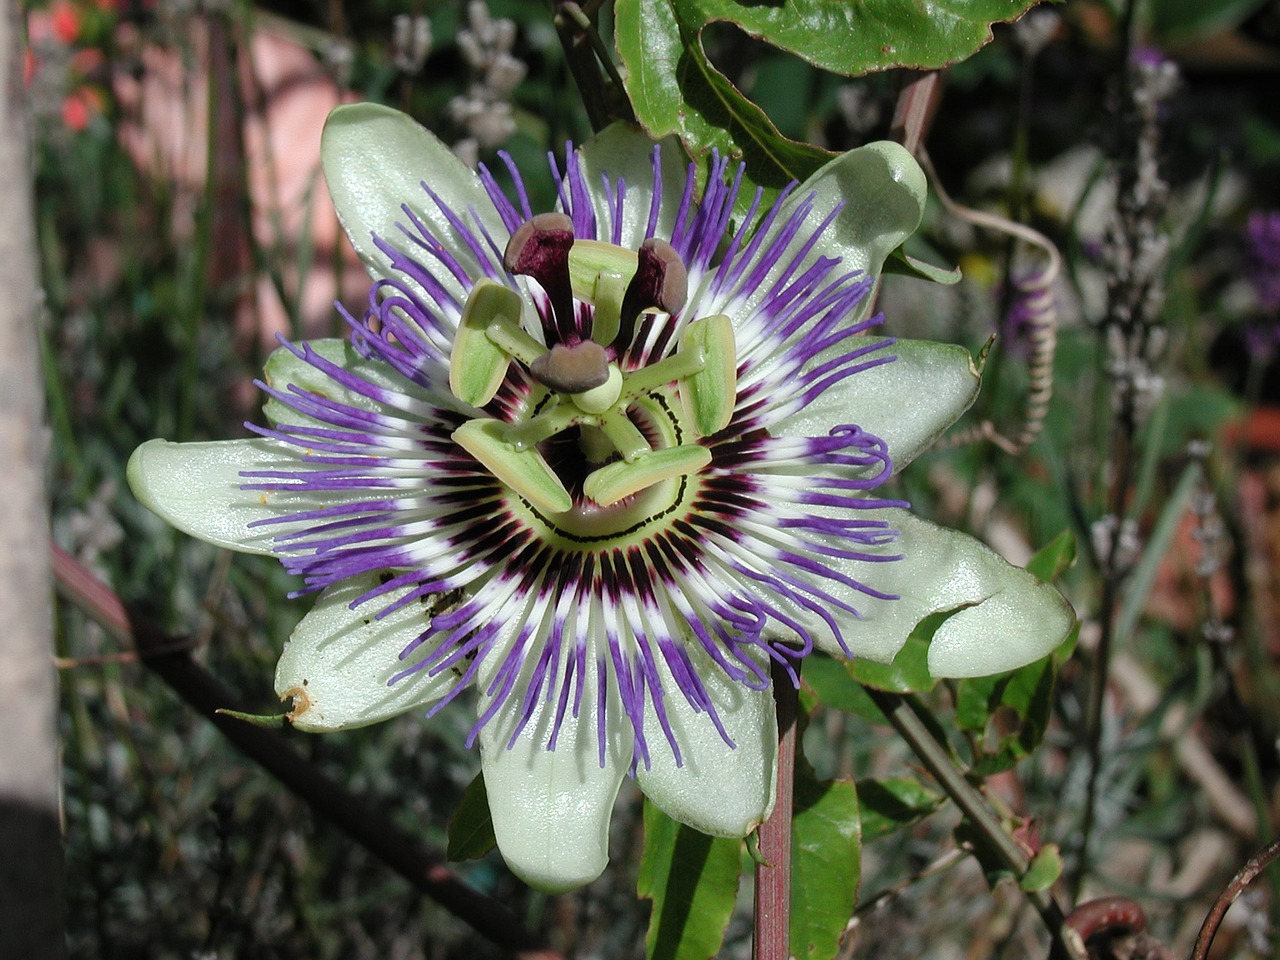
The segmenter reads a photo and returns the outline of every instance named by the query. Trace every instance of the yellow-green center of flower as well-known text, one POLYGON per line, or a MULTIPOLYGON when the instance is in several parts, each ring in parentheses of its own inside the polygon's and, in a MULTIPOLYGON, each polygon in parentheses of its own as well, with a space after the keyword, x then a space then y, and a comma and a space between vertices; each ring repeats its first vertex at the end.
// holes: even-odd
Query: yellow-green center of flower
POLYGON ((497 478, 544 515, 599 514, 599 507, 629 514, 630 499, 660 484, 696 473, 710 464, 711 452, 701 443, 682 442, 686 433, 707 437, 728 425, 736 400, 736 361, 733 328, 726 315, 682 321, 676 348, 654 363, 624 371, 618 362, 632 342, 642 313, 677 315, 687 302, 687 272, 677 252, 662 240, 648 239, 637 252, 594 240, 575 240, 568 216, 544 213, 523 225, 512 237, 504 258, 509 271, 534 277, 547 293, 561 341, 548 348, 522 326, 523 299, 515 290, 497 281, 483 280, 474 287, 464 307, 450 359, 450 389, 460 401, 481 409, 493 400, 516 362, 537 385, 515 421, 480 416, 458 427, 452 437, 497 478), (543 452, 548 441, 572 428, 577 431, 576 450, 587 469, 578 503, 543 452), (567 333, 580 303, 590 306, 589 336, 567 333))

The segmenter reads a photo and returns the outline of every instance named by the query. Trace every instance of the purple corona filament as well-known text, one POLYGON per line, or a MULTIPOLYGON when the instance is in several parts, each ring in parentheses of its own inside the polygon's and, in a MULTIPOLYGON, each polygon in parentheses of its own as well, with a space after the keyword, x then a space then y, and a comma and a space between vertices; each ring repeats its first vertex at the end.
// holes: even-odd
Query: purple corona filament
POLYGON ((812 438, 778 436, 772 429, 857 373, 891 361, 890 341, 860 337, 880 319, 855 320, 871 282, 833 257, 813 256, 836 213, 814 222, 812 198, 783 196, 761 216, 758 191, 744 220, 735 217, 743 172, 716 156, 700 201, 691 165, 681 192, 665 192, 656 148, 650 196, 615 178, 591 184, 571 150, 560 192, 562 214, 534 216, 516 165, 501 156, 516 186, 514 202, 482 166, 479 179, 507 233, 526 237, 513 247, 488 234, 474 209, 451 209, 424 184, 425 201, 449 226, 441 231, 406 208, 399 235, 374 238, 395 272, 375 285, 363 316, 344 314, 366 368, 346 370, 303 343, 288 349, 339 388, 343 401, 295 387, 262 389, 294 414, 287 421, 251 430, 301 450, 297 468, 243 473, 244 489, 286 491, 313 505, 274 520, 276 551, 309 593, 356 576, 378 574, 383 582, 351 603, 377 617, 431 601, 398 678, 454 672, 458 680, 433 711, 474 683, 487 699, 470 739, 508 703, 517 707, 512 744, 542 703, 553 704, 548 748, 585 712, 584 697, 592 696, 602 766, 608 729, 629 723, 635 763, 647 764, 656 741, 682 756, 665 704, 680 696, 732 745, 693 655, 749 688, 767 689, 769 659, 788 666, 813 648, 816 624, 845 648, 849 590, 874 598, 886 595, 844 574, 842 561, 893 561, 895 531, 858 510, 904 505, 872 495, 893 468, 885 442, 849 423, 812 438), (539 510, 459 444, 454 433, 476 419, 523 425, 548 401, 547 376, 513 361, 492 398, 477 411, 449 392, 451 354, 463 303, 451 291, 489 279, 517 292, 526 304, 525 329, 545 348, 573 348, 592 337, 596 307, 571 290, 567 256, 577 242, 619 243, 624 216, 647 226, 612 341, 598 344, 626 378, 675 356, 690 324, 716 313, 732 320, 737 381, 727 425, 704 437, 691 432, 679 402, 683 381, 646 387, 622 424, 655 449, 701 446, 710 460, 601 507, 583 492, 584 478, 611 459, 589 454, 583 425, 539 441, 538 450, 574 503, 563 515, 539 510))

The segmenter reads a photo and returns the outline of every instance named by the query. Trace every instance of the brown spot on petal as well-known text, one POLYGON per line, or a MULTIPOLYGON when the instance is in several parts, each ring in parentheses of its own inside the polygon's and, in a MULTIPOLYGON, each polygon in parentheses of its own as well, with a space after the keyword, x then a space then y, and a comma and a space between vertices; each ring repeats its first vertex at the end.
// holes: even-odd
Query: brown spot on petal
MULTIPOLYGON (((290 698, 293 700, 292 709, 285 714, 286 719, 291 722, 296 722, 298 718, 311 709, 312 704, 309 696, 302 686, 296 686, 284 692, 280 697, 282 702, 290 698)), ((304 679, 303 684, 307 684, 304 679)))

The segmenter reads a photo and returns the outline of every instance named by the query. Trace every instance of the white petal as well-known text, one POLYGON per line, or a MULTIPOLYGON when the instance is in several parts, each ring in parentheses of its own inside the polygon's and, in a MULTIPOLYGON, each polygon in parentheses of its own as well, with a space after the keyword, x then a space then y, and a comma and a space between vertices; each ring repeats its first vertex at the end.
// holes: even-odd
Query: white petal
MULTIPOLYGON (((1010 670, 1042 658, 1063 641, 1074 623, 1073 611, 1056 588, 1011 565, 985 545, 970 536, 923 521, 900 509, 858 513, 885 518, 901 537, 887 552, 904 554, 900 560, 879 563, 828 558, 829 567, 884 593, 899 595, 897 600, 876 599, 833 581, 822 581, 822 588, 859 611, 861 619, 833 609, 852 655, 880 662, 891 661, 919 621, 934 613, 965 608, 947 620, 934 636, 929 655, 929 669, 936 676, 959 677, 988 675, 1010 670)), ((815 642, 829 653, 844 655, 827 628, 813 614, 805 614, 802 621, 813 631, 815 642)), ((848 546, 833 538, 833 546, 848 546)))
POLYGON ((272 539, 292 529, 289 524, 272 524, 250 529, 250 523, 291 513, 344 502, 348 499, 331 493, 302 494, 270 490, 241 490, 242 483, 259 482, 240 476, 245 471, 290 469, 299 467, 298 451, 288 445, 265 439, 246 439, 210 442, 178 443, 157 439, 146 442, 133 452, 127 468, 127 480, 136 498, 164 520, 186 533, 212 544, 247 553, 272 554, 272 539))
POLYGON ((665 706, 674 734, 682 752, 683 766, 677 768, 674 756, 663 735, 651 702, 647 705, 645 729, 650 752, 650 767, 639 764, 635 777, 644 793, 670 817, 713 836, 743 837, 767 818, 775 799, 778 735, 774 699, 771 690, 753 690, 726 676, 701 650, 690 647, 688 652, 735 747, 728 746, 705 712, 696 712, 684 698, 664 662, 659 657, 659 669, 666 692, 665 706))
MULTIPOLYGON (((813 208, 806 222, 815 226, 840 204, 844 205, 813 250, 801 262, 801 271, 820 257, 840 256, 842 260, 838 272, 861 271, 869 275, 878 275, 885 257, 915 231, 922 217, 927 193, 927 180, 913 157, 899 144, 885 141, 871 143, 834 158, 798 187, 784 203, 778 223, 782 223, 795 207, 813 197, 813 208)), ((751 315, 770 289, 774 278, 788 261, 784 258, 769 274, 742 311, 742 315, 751 315)), ((864 298, 858 317, 868 314, 873 297, 864 298)))
MULTIPOLYGON (((981 379, 967 350, 961 346, 901 339, 883 352, 897 359, 855 374, 820 394, 802 410, 771 427, 771 434, 788 437, 825 436, 837 425, 852 423, 887 442, 895 473, 921 453, 966 411, 978 394, 981 379)), ((824 355, 812 361, 816 367, 830 358, 824 355)))
POLYGON ((368 725, 436 702, 454 686, 458 675, 448 669, 431 678, 425 669, 390 684, 392 678, 430 653, 430 644, 424 644, 406 660, 400 660, 401 651, 430 625, 429 603, 414 601, 378 620, 376 614, 410 591, 402 588, 352 609, 349 604, 381 583, 375 574, 351 578, 322 592, 314 608, 298 624, 284 648, 276 668, 275 689, 280 698, 294 697, 293 725, 308 732, 324 732, 368 725))
MULTIPOLYGON (((620 247, 634 251, 645 238, 653 183, 652 157, 655 144, 643 131, 626 123, 614 123, 580 146, 578 152, 584 180, 591 193, 599 239, 611 241, 608 229, 613 215, 601 186, 604 174, 615 184, 620 178, 626 185, 620 247)), ((657 237, 668 238, 672 235, 675 216, 684 187, 687 162, 675 141, 669 138, 661 142, 661 186, 663 201, 655 232, 657 237)))
MULTIPOLYGON (((401 410, 379 402, 362 393, 351 390, 299 356, 291 349, 282 346, 271 353, 264 366, 264 381, 271 387, 288 395, 291 385, 311 394, 315 394, 359 410, 402 416, 401 410)), ((369 382, 373 387, 403 396, 412 396, 420 392, 416 386, 399 375, 386 363, 362 357, 347 339, 331 338, 307 341, 305 345, 311 347, 320 357, 369 382)), ((273 425, 315 423, 314 418, 301 414, 274 397, 269 397, 263 407, 264 414, 273 425)))
MULTIPOLYGON (((629 731, 611 730, 603 768, 600 764, 596 720, 595 664, 589 663, 579 717, 566 713, 554 751, 546 749, 559 703, 541 700, 525 728, 508 750, 508 743, 522 713, 522 684, 483 729, 479 737, 484 780, 498 847, 510 869, 530 886, 549 892, 561 892, 587 884, 599 876, 608 862, 608 829, 614 803, 631 758, 629 731)), ((492 669, 481 672, 479 708, 482 714, 493 701, 483 695, 492 669)))
MULTIPOLYGON (((377 279, 391 275, 389 260, 372 242, 373 233, 402 249, 409 244, 396 224, 408 222, 400 205, 407 204, 443 241, 454 236, 454 229, 420 185, 425 182, 455 214, 470 224, 472 207, 501 249, 509 237, 476 175, 442 142, 403 113, 376 104, 362 103, 336 107, 330 114, 323 131, 321 153, 328 188, 343 227, 371 276, 377 279)), ((473 258, 461 243, 448 243, 450 250, 475 278, 479 273, 473 258)), ((433 275, 462 301, 463 289, 445 269, 432 269, 433 275)))

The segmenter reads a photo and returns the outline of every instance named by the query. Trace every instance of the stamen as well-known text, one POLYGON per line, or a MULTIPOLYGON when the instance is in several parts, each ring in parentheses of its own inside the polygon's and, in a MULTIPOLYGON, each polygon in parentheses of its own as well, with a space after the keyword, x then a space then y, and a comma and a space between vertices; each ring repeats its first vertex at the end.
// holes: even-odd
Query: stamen
POLYGON ((674 316, 684 305, 688 294, 688 273, 678 253, 667 241, 651 237, 643 242, 638 252, 638 267, 627 288, 621 309, 619 332, 614 342, 620 353, 629 346, 634 336, 636 321, 642 311, 655 308, 674 316))
POLYGON ((609 379, 610 367, 608 357, 603 347, 591 340, 586 340, 571 346, 557 344, 548 352, 537 358, 529 367, 530 374, 542 384, 560 393, 576 394, 583 393, 606 383, 609 379))
POLYGON ((569 264, 573 293, 577 299, 595 305, 594 314, 589 336, 598 343, 607 345, 612 343, 617 335, 622 306, 626 291, 639 266, 639 257, 635 252, 601 241, 577 240, 570 251, 569 264))
POLYGON ((623 410, 613 410, 601 418, 601 430, 626 462, 631 463, 652 452, 652 448, 647 440, 623 410))
POLYGON ((491 419, 476 419, 465 423, 452 433, 452 438, 496 477, 538 509, 550 514, 567 512, 572 506, 572 499, 562 483, 535 447, 519 450, 506 439, 506 423, 491 419))
POLYGON ((736 381, 737 365, 734 331, 729 317, 722 314, 697 320, 686 327, 680 337, 679 354, 700 351, 704 362, 702 369, 679 380, 679 393, 686 415, 701 436, 711 436, 728 425, 736 405, 736 381))
POLYGON ((569 265, 569 253, 574 244, 572 220, 563 213, 543 213, 535 216, 520 226, 511 237, 504 253, 504 264, 511 273, 531 277, 541 285, 550 299, 554 322, 544 324, 550 342, 556 342, 573 329, 574 305, 569 265))
POLYGON ((521 311, 521 299, 514 291, 495 281, 482 279, 473 288, 462 313, 450 355, 449 384, 451 392, 464 403, 480 408, 493 399, 505 378, 510 362, 508 353, 485 334, 491 324, 500 319, 518 329, 521 311))
POLYGON ((653 451, 632 462, 618 461, 594 471, 585 479, 583 492, 601 506, 608 506, 659 482, 693 473, 706 467, 712 459, 710 450, 700 445, 687 444, 653 451))

